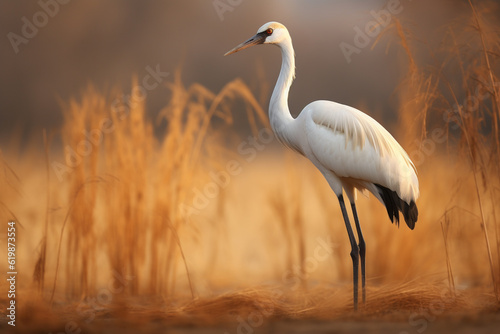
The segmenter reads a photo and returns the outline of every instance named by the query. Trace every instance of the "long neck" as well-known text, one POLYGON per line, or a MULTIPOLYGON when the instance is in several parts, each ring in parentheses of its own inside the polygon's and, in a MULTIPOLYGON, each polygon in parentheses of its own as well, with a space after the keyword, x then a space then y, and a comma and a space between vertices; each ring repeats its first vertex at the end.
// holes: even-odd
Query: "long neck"
POLYGON ((288 105, 288 98, 290 87, 295 76, 295 60, 293 46, 290 38, 288 38, 278 45, 280 47, 282 54, 282 64, 280 73, 275 87, 271 97, 269 109, 269 115, 271 126, 279 140, 289 147, 294 146, 289 141, 287 134, 287 131, 290 127, 293 118, 290 113, 288 105))

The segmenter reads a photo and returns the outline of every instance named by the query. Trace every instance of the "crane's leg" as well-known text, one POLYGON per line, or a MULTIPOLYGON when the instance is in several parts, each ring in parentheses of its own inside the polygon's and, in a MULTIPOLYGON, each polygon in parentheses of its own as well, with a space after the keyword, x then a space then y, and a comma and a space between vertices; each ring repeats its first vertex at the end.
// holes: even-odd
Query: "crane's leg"
POLYGON ((364 305, 366 302, 366 293, 365 284, 366 280, 365 271, 365 264, 366 246, 362 233, 355 204, 356 203, 351 203, 351 206, 358 236, 359 246, 359 252, 361 263, 361 270, 362 292, 362 301, 364 305))
POLYGON ((351 251, 350 255, 352 259, 353 265, 353 295, 354 295, 353 299, 354 309, 357 310, 358 304, 358 280, 359 258, 359 250, 356 241, 348 216, 344 200, 342 194, 338 198, 348 234, 351 246, 351 251))

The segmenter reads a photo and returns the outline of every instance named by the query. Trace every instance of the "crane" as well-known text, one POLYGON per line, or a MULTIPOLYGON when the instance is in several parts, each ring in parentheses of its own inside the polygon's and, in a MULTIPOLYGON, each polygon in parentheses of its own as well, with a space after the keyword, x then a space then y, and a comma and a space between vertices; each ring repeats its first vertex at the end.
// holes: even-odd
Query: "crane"
POLYGON ((309 159, 325 178, 338 199, 351 246, 350 254, 353 266, 353 308, 357 311, 358 305, 359 266, 361 266, 362 301, 366 304, 366 281, 365 268, 366 246, 362 233, 355 204, 357 190, 370 192, 385 206, 391 221, 399 226, 399 212, 401 212, 408 227, 413 230, 418 218, 418 210, 415 202, 419 195, 419 186, 415 167, 407 153, 388 131, 375 120, 361 111, 349 106, 330 101, 320 100, 308 104, 295 119, 291 116, 288 105, 288 97, 290 88, 295 76, 295 56, 290 34, 285 26, 277 22, 269 22, 259 28, 256 35, 227 52, 226 56, 258 44, 269 44, 278 46, 281 50, 282 64, 279 76, 271 97, 269 107, 269 117, 271 126, 276 137, 286 146, 309 159), (357 233, 358 243, 352 229, 343 196, 343 191, 349 199, 357 233))

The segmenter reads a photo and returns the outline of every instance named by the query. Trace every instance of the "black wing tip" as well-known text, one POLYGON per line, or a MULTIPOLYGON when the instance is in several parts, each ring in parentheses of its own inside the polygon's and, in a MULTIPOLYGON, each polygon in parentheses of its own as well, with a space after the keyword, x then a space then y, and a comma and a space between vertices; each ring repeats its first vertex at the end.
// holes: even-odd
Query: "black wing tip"
POLYGON ((411 201, 409 205, 403 201, 403 202, 405 206, 405 211, 403 211, 404 217, 405 215, 405 220, 409 228, 412 230, 415 228, 415 223, 417 222, 418 218, 418 209, 415 202, 411 201))
POLYGON ((404 218, 407 225, 411 230, 413 230, 418 219, 418 209, 415 202, 411 200, 410 205, 404 201, 398 196, 396 192, 378 184, 374 184, 378 189, 380 194, 388 213, 390 219, 393 223, 395 222, 399 228, 399 210, 403 213, 404 218))

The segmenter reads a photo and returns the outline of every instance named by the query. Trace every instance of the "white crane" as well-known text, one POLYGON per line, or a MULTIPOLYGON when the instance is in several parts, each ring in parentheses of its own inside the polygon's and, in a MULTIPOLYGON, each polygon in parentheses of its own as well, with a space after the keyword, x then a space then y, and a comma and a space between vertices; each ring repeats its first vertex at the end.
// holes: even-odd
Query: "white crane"
POLYGON ((295 75, 295 60, 291 37, 285 26, 276 22, 270 22, 263 25, 253 37, 229 51, 225 56, 258 44, 272 44, 280 47, 282 54, 282 67, 270 101, 269 112, 271 126, 278 139, 286 146, 308 158, 321 172, 338 198, 351 245, 351 256, 353 264, 353 298, 354 310, 358 305, 358 276, 359 260, 361 260, 362 290, 362 301, 366 302, 365 281, 365 261, 366 247, 361 230, 355 205, 356 189, 371 192, 386 208, 390 219, 399 226, 399 210, 403 215, 406 223, 410 229, 414 229, 418 216, 418 210, 415 202, 420 194, 415 167, 405 151, 387 130, 371 117, 352 107, 329 101, 320 100, 311 103, 304 108, 296 119, 291 116, 288 106, 289 90, 295 75), (357 244, 349 219, 343 197, 343 190, 349 198, 357 232, 359 244, 357 244))

